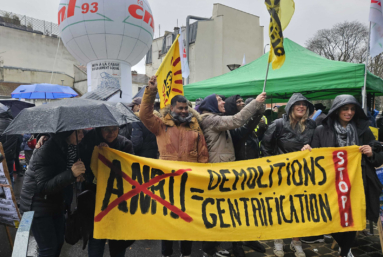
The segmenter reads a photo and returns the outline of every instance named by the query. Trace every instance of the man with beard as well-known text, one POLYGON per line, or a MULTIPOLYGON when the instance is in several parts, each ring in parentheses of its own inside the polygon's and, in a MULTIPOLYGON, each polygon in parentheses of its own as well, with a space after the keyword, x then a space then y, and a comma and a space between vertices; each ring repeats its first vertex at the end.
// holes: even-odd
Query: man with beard
MULTIPOLYGON (((199 114, 193 109, 188 107, 187 100, 184 96, 178 95, 172 98, 170 106, 165 107, 162 111, 162 119, 153 114, 153 106, 157 92, 157 79, 154 75, 149 81, 148 86, 145 90, 141 104, 139 115, 143 124, 156 136, 159 154, 159 159, 166 160, 190 162, 207 163, 209 156, 204 136, 199 124, 199 114)), ((188 241, 182 241, 180 249, 183 257, 191 256, 192 242, 188 241)), ((162 256, 171 256, 173 252, 172 245, 173 241, 162 241, 162 256)))

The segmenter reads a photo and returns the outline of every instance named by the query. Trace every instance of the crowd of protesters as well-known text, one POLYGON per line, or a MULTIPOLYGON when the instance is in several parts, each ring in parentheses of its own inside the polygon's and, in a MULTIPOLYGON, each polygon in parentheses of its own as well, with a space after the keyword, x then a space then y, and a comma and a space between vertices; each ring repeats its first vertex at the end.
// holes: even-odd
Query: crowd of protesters
MULTIPOLYGON (((142 98, 135 98, 129 106, 141 121, 121 127, 114 126, 85 130, 71 131, 41 136, 34 151, 26 143, 32 135, 16 136, 3 136, 0 140, 4 145, 9 169, 13 172, 13 165, 20 151, 24 150, 28 166, 23 183, 19 208, 24 212, 33 210, 35 213, 32 231, 37 242, 40 256, 59 256, 64 241, 65 227, 65 213, 72 214, 72 199, 76 199, 78 191, 82 192, 78 198, 78 207, 85 210, 81 217, 85 228, 81 231, 84 247, 88 244, 88 257, 103 256, 106 240, 93 239, 93 216, 95 208, 96 180, 90 167, 92 153, 95 146, 107 147, 138 156, 163 160, 208 163, 232 162, 242 160, 247 160, 299 151, 309 151, 313 148, 326 147, 340 147, 358 145, 363 154, 362 165, 363 180, 365 188, 367 220, 377 221, 379 214, 379 197, 383 187, 376 176, 375 169, 383 164, 382 146, 374 137, 370 129, 371 119, 365 114, 357 100, 352 95, 340 95, 336 97, 328 113, 325 114, 326 107, 321 104, 313 105, 304 95, 297 93, 290 98, 286 106, 276 106, 271 110, 265 110, 266 93, 261 93, 254 99, 250 98, 245 101, 239 94, 226 98, 222 95, 215 94, 196 100, 196 109, 190 108, 190 102, 183 96, 179 95, 172 98, 170 105, 158 112, 154 108, 157 91, 157 80, 154 75, 150 80, 142 98)), ((351 246, 356 235, 356 231, 331 234, 340 247, 339 256, 352 257, 351 246)), ((237 257, 245 257, 244 245, 258 252, 265 252, 265 247, 258 241, 232 242, 232 254, 237 257)), ((218 242, 202 242, 202 248, 204 257, 230 256, 231 252, 222 248, 218 242)), ((292 238, 290 246, 296 257, 306 257, 301 243, 323 242, 323 237, 292 238)), ((109 240, 110 257, 125 257, 126 249, 135 241, 109 240)), ((180 241, 181 257, 192 256, 192 241, 180 241)), ((173 241, 165 241, 161 245, 163 257, 173 255, 173 241)), ((284 256, 284 244, 282 239, 274 240, 274 254, 279 257, 284 256)), ((2 133, 12 119, 6 111, 0 114, 0 132, 2 133)), ((377 125, 383 124, 383 120, 378 120, 377 125)), ((128 208, 122 205, 118 208, 128 208)))

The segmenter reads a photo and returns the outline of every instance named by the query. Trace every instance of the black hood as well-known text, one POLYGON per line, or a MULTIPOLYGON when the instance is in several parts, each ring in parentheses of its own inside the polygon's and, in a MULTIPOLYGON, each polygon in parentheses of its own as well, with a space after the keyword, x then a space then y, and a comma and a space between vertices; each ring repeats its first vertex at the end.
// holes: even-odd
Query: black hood
POLYGON ((58 146, 62 152, 65 156, 67 155, 68 147, 67 138, 75 131, 64 131, 66 132, 61 132, 54 134, 50 134, 51 138, 58 146))
POLYGON ((214 94, 207 96, 202 102, 199 107, 200 112, 206 111, 214 113, 219 114, 221 113, 218 108, 218 102, 215 94, 214 94))
POLYGON ((334 100, 331 108, 328 113, 328 116, 323 120, 323 124, 326 125, 331 125, 330 123, 336 119, 336 111, 343 106, 349 104, 354 104, 356 107, 356 113, 354 117, 354 121, 356 117, 357 120, 361 119, 364 120, 368 120, 368 119, 362 108, 359 103, 354 96, 350 95, 338 95, 334 100))
POLYGON ((286 114, 288 116, 289 116, 291 109, 291 108, 296 102, 301 101, 306 101, 308 104, 309 111, 309 115, 311 115, 314 111, 314 105, 305 97, 300 93, 294 93, 290 98, 285 108, 286 114))
POLYGON ((236 101, 241 98, 240 95, 235 95, 228 97, 225 101, 225 115, 230 116, 234 115, 238 113, 237 104, 236 106, 236 101))

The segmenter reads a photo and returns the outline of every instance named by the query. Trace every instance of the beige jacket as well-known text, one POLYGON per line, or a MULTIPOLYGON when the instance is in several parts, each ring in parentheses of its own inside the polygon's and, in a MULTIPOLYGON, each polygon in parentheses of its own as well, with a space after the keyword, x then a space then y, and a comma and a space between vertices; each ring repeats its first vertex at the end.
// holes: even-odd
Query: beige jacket
POLYGON ((217 114, 211 113, 206 113, 201 116, 202 120, 201 125, 203 130, 209 153, 209 163, 230 162, 235 161, 235 153, 233 144, 230 132, 230 130, 241 127, 246 124, 249 119, 256 114, 263 114, 265 110, 265 105, 262 103, 254 100, 236 114, 232 116, 221 116, 217 114))

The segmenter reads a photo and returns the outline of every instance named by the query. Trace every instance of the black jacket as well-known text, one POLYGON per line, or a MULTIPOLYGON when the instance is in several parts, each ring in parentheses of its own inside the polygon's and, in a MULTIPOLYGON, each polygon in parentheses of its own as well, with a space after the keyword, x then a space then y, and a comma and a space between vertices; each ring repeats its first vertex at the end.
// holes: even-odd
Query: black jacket
POLYGON ((157 159, 158 155, 158 148, 157 143, 156 136, 146 128, 142 122, 135 122, 132 126, 132 141, 135 155, 148 158, 152 158, 157 159))
MULTIPOLYGON (((79 203, 83 204, 82 208, 79 207, 82 226, 81 230, 83 242, 83 249, 85 249, 86 244, 89 238, 93 232, 93 221, 95 209, 96 185, 94 179, 94 175, 90 167, 93 151, 95 146, 98 146, 101 142, 107 143, 110 148, 131 154, 134 154, 132 142, 125 137, 120 135, 111 143, 106 142, 102 137, 100 128, 96 128, 86 133, 86 134, 80 145, 80 156, 86 168, 85 177, 85 181, 83 184, 83 191, 88 190, 87 192, 83 192, 83 197, 81 200, 79 196, 79 203)), ((113 246, 113 251, 120 252, 133 243, 135 241, 119 241, 120 243, 114 247, 113 246)))
POLYGON ((20 198, 20 209, 24 212, 32 210, 35 211, 35 217, 40 217, 63 213, 64 209, 64 188, 76 180, 71 170, 67 168, 67 152, 68 146, 64 138, 54 134, 51 139, 46 142, 41 148, 35 150, 25 175, 20 198))
POLYGON ((313 140, 311 144, 312 148, 327 147, 338 147, 338 143, 336 137, 336 133, 334 127, 334 122, 336 118, 336 110, 337 110, 344 105, 349 104, 355 104, 357 108, 354 120, 356 123, 359 145, 371 145, 374 155, 368 159, 364 154, 362 158, 362 173, 366 197, 367 219, 377 222, 379 215, 379 197, 382 190, 382 186, 376 174, 375 167, 380 167, 383 163, 383 155, 381 151, 381 144, 375 140, 374 136, 369 128, 370 123, 359 104, 354 97, 347 95, 342 95, 337 97, 336 97, 326 119, 323 121, 323 125, 318 127, 315 131, 313 140))
POLYGON ((260 157, 260 153, 259 140, 255 131, 254 131, 258 124, 262 115, 260 118, 252 117, 248 123, 241 127, 236 129, 230 130, 235 151, 236 161, 243 160, 255 159, 260 157))
POLYGON ((129 122, 129 124, 127 124, 120 126, 119 135, 120 135, 127 138, 127 139, 131 140, 132 134, 132 126, 129 122))
POLYGON ((298 126, 294 129, 290 125, 289 115, 292 107, 296 102, 301 101, 305 101, 308 103, 309 115, 314 111, 314 107, 310 101, 300 93, 295 93, 290 99, 288 103, 285 108, 286 114, 281 118, 274 121, 269 127, 265 133, 261 145, 261 149, 263 156, 269 156, 288 153, 298 151, 300 151, 305 144, 310 144, 313 136, 316 125, 315 121, 308 119, 306 122, 306 127, 303 133, 297 130, 298 126))
MULTIPOLYGON (((230 131, 235 151, 236 159, 237 161, 242 160, 246 160, 253 159, 261 157, 260 156, 259 140, 256 133, 255 134, 255 129, 258 125, 263 115, 256 115, 249 120, 244 126, 231 130, 230 131)), ((236 102, 240 97, 239 95, 235 95, 230 97, 225 100, 225 114, 230 116, 234 115, 238 113, 236 102)))

